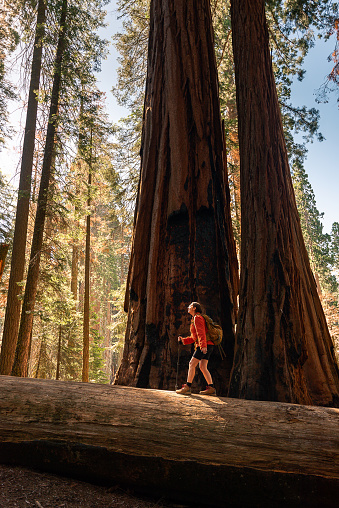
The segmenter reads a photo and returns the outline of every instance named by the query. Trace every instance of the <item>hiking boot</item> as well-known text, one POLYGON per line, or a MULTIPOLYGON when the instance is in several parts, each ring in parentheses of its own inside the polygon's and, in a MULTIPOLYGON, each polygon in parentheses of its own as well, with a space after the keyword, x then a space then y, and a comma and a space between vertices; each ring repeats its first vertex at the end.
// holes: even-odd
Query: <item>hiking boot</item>
POLYGON ((176 390, 176 393, 179 394, 186 395, 190 395, 191 393, 191 388, 186 384, 184 384, 181 389, 176 390))
POLYGON ((216 395, 216 391, 214 387, 208 386, 207 387, 205 390, 199 392, 200 394, 205 395, 216 395))

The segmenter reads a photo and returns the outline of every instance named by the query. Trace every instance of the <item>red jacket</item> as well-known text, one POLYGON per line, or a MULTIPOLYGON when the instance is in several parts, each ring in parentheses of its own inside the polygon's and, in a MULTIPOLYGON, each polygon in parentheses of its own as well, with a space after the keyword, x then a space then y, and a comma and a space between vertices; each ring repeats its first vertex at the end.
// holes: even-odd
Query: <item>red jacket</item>
POLYGON ((201 314, 196 314, 191 322, 190 328, 191 336, 182 339, 183 344, 190 344, 195 342, 197 346, 201 349, 207 347, 207 345, 214 345, 212 341, 207 340, 207 328, 205 320, 201 314))

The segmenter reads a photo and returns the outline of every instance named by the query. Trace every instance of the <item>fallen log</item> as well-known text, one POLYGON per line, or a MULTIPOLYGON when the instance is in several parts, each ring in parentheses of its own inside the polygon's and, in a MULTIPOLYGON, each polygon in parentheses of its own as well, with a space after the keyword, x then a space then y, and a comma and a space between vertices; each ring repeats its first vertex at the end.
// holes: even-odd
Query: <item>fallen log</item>
POLYGON ((195 395, 188 397, 178 395, 174 392, 94 384, 29 379, 0 376, 0 463, 26 466, 109 485, 118 485, 141 493, 199 505, 237 507, 329 507, 337 507, 339 490, 339 409, 268 402, 262 402, 195 395))

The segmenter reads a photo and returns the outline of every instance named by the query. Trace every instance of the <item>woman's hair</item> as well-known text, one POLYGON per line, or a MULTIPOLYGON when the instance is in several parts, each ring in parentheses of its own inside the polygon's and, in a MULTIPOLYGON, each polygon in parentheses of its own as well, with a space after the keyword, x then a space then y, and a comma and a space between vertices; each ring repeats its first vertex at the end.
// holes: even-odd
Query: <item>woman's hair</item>
POLYGON ((196 312, 201 313, 202 313, 202 307, 200 303, 196 302, 192 302, 193 309, 194 307, 196 311, 196 312))

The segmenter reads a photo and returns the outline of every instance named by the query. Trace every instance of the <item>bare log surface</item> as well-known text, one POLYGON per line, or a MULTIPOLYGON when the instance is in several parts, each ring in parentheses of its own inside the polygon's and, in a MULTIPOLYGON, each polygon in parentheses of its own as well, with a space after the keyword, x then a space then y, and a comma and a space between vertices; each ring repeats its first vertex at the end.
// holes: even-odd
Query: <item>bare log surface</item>
POLYGON ((178 500, 205 503, 211 506, 263 506, 263 500, 269 500, 271 506, 296 506, 336 506, 339 490, 339 409, 271 402, 253 401, 195 395, 189 397, 179 396, 175 392, 106 385, 29 379, 0 376, 0 462, 29 466, 109 484, 123 485, 145 493, 163 494, 178 500))

